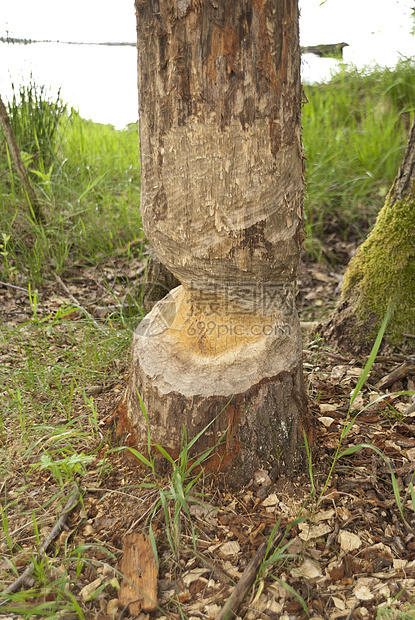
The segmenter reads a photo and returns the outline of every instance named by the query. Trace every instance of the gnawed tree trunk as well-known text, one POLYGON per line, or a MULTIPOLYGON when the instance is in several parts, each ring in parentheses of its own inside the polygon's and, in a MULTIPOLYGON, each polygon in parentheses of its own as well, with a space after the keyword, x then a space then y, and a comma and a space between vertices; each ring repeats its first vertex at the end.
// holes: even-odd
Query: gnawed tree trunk
POLYGON ((138 327, 133 338, 131 372, 127 403, 128 419, 140 445, 146 444, 147 424, 136 393, 140 393, 147 411, 152 441, 178 456, 184 425, 190 440, 211 423, 196 444, 198 452, 219 443, 217 454, 209 462, 225 472, 228 483, 240 485, 250 479, 257 468, 279 465, 292 472, 298 458, 297 441, 304 426, 311 442, 311 427, 301 366, 302 350, 300 327, 295 307, 296 281, 302 237, 303 163, 300 129, 301 90, 297 0, 136 0, 138 31, 138 68, 143 227, 161 261, 182 283, 154 307, 138 327))
POLYGON ((30 181, 20 153, 20 152, 5 105, 0 96, 0 124, 3 130, 12 159, 16 167, 17 172, 23 187, 27 204, 30 212, 38 223, 44 220, 44 216, 40 205, 30 181))
POLYGON ((150 249, 145 275, 145 282, 142 290, 143 308, 145 313, 150 312, 156 302, 160 300, 164 297, 174 288, 180 285, 180 281, 161 263, 154 251, 150 249))
POLYGON ((391 302, 394 308, 393 314, 386 331, 387 341, 391 344, 408 344, 413 348, 415 331, 415 120, 409 134, 403 162, 373 229, 350 263, 345 274, 340 302, 323 331, 325 340, 334 346, 355 352, 368 352, 371 348, 377 332, 391 302))

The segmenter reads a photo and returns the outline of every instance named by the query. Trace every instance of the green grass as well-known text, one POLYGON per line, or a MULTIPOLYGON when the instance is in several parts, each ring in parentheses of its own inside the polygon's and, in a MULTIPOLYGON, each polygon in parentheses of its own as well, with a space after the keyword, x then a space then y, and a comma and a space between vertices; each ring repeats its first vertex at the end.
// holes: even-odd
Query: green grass
MULTIPOLYGON (((200 461, 191 462, 185 428, 179 460, 170 463, 173 471, 167 481, 156 476, 151 459, 152 437, 148 437, 148 462, 140 461, 148 467, 139 484, 123 480, 127 473, 116 438, 101 427, 95 398, 89 395, 91 386, 109 385, 127 371, 132 327, 138 322, 117 312, 97 322, 77 307, 59 302, 56 308, 44 304, 41 291, 55 286, 54 274, 70 279, 77 267, 95 267, 119 250, 129 260, 131 243, 141 239, 139 145, 136 125, 122 131, 83 120, 57 98, 48 101, 45 90, 32 86, 19 92, 10 107, 13 123, 33 183, 47 216, 45 225, 36 224, 26 210, 24 198, 4 138, 0 135, 0 280, 29 290, 31 315, 15 322, 0 318, 1 402, 0 431, 1 555, 10 567, 7 582, 20 566, 30 562, 45 535, 44 528, 54 522, 73 482, 88 488, 84 500, 113 476, 108 495, 116 494, 140 507, 142 523, 146 522, 154 547, 164 535, 165 552, 158 559, 178 567, 186 544, 196 555, 196 529, 188 506, 197 502, 200 479, 191 476, 200 461), (42 502, 36 501, 40 489, 42 502)), ((306 206, 307 249, 317 257, 324 246, 326 233, 334 229, 344 235, 365 230, 375 217, 399 167, 406 142, 405 123, 412 118, 415 89, 414 66, 404 62, 394 71, 379 70, 369 74, 341 71, 329 84, 304 88, 309 102, 304 106, 303 127, 308 186, 306 206)), ((35 586, 9 597, 0 612, 15 609, 19 615, 49 617, 65 611, 82 618, 99 606, 79 599, 86 570, 91 582, 102 563, 117 564, 110 547, 104 551, 97 543, 85 544, 75 531, 42 560, 35 563, 35 586)), ((309 450, 310 505, 317 505, 339 459, 367 445, 341 449, 341 441, 324 487, 314 476, 309 450)), ((287 557, 285 543, 269 550, 262 572, 278 578, 278 570, 287 557)), ((412 480, 405 494, 394 484, 393 493, 401 517, 408 499, 415 502, 412 480)), ((348 418, 342 438, 346 437, 355 419, 348 418)), ((101 583, 116 596, 110 577, 101 583)), ((88 516, 86 507, 77 529, 82 529, 88 516)), ((108 295, 110 287, 100 273, 100 282, 108 295)), ((122 293, 113 290, 115 302, 122 293)), ((388 617, 386 608, 378 617, 388 617)))
MULTIPOLYGON (((47 224, 43 227, 35 224, 26 212, 20 183, 11 162, 6 143, 0 131, 0 243, 0 279, 8 281, 13 275, 18 280, 40 284, 51 269, 63 274, 68 266, 78 261, 96 262, 102 254, 109 254, 141 236, 139 145, 136 124, 120 131, 82 119, 74 110, 69 111, 59 97, 50 97, 45 89, 32 84, 16 93, 9 107, 12 124, 31 178, 47 216, 47 224)), ((401 163, 406 143, 407 130, 414 113, 415 89, 415 69, 412 61, 404 61, 392 70, 379 69, 368 73, 346 68, 341 70, 327 84, 303 86, 308 102, 303 105, 303 137, 306 160, 307 195, 305 205, 307 239, 306 248, 312 256, 319 258, 324 250, 326 234, 334 231, 344 236, 363 236, 374 221, 401 163)))
POLYGON ((305 203, 307 240, 306 247, 311 253, 318 256, 326 232, 338 231, 346 237, 351 232, 361 236, 373 222, 382 205, 402 161, 410 122, 415 108, 415 65, 408 61, 400 63, 395 70, 379 69, 369 73, 343 69, 326 84, 303 86, 308 102, 303 105, 303 138, 306 163, 307 198, 305 203))
POLYGON ((46 99, 45 89, 31 85, 22 89, 9 106, 13 128, 32 182, 46 214, 46 224, 42 226, 35 223, 25 209, 22 191, 10 158, 5 140, 0 131, 0 170, 5 171, 0 176, 0 211, 1 231, 0 279, 9 281, 14 271, 14 279, 39 285, 51 271, 62 273, 73 263, 87 261, 92 263, 135 240, 141 238, 139 144, 136 124, 118 132, 111 126, 100 125, 84 120, 72 109, 69 114, 59 98, 53 103, 46 99))

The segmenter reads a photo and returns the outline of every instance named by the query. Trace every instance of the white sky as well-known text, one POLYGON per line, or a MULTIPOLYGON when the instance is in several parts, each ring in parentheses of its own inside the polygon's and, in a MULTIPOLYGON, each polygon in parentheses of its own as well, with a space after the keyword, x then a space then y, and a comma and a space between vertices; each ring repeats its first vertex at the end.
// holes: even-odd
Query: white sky
POLYGON ((318 0, 300 0, 301 17, 300 22, 300 36, 302 45, 314 45, 324 43, 347 42, 350 47, 344 49, 344 58, 346 62, 352 62, 360 66, 376 61, 380 66, 394 66, 401 56, 407 57, 415 55, 415 36, 409 34, 414 23, 410 16, 414 0, 328 0, 323 4, 318 0))
POLYGON ((0 23, 0 36, 6 36, 6 29, 12 37, 80 42, 101 42, 105 41, 120 42, 134 42, 136 38, 135 13, 133 0, 56 0, 1 0, 0 23))
MULTIPOLYGON (((12 82, 17 86, 28 81, 28 76, 32 75, 35 83, 49 85, 55 92, 62 85, 62 98, 79 109, 82 116, 121 127, 137 119, 136 54, 134 48, 96 48, 44 45, 23 46, 0 44, 0 91, 6 99, 10 96, 12 82)), ((326 43, 346 42, 351 46, 344 49, 344 60, 360 67, 375 62, 381 66, 394 66, 399 58, 415 55, 415 36, 409 34, 414 23, 410 16, 414 0, 315 0, 299 0, 301 14, 300 21, 300 43, 305 46, 326 43)), ((134 0, 17 0, 0 0, 0 36, 79 42, 134 42, 136 38, 134 0)), ((321 59, 311 54, 303 55, 303 79, 310 81, 328 79, 339 62, 331 59, 321 59)))
MULTIPOLYGON (((0 23, 0 36, 5 36, 7 30, 11 36, 30 38, 79 41, 136 41, 134 0, 73 0, 69 1, 55 0, 2 0, 0 23)), ((300 0, 301 18, 301 37, 303 45, 346 41, 350 44, 368 49, 380 36, 385 47, 398 47, 406 41, 411 27, 409 16, 414 0, 325 0, 300 0), (391 36, 393 41, 388 43, 391 36)))

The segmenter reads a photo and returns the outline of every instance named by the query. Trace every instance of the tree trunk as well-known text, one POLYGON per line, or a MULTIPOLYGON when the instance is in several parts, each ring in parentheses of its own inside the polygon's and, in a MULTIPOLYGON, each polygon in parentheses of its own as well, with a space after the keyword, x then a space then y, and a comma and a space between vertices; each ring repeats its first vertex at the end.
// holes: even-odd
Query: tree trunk
POLYGON ((0 124, 3 130, 12 159, 16 167, 17 172, 24 190, 26 200, 29 210, 37 222, 43 221, 43 214, 39 203, 33 188, 30 183, 28 175, 22 159, 18 145, 15 137, 5 105, 0 96, 0 124))
POLYGON ((299 321, 295 307, 296 280, 302 239, 303 163, 300 129, 301 95, 297 0, 136 0, 138 31, 138 68, 143 227, 160 260, 182 283, 158 303, 140 324, 133 338, 131 372, 127 403, 128 419, 140 445, 147 441, 147 424, 136 393, 140 393, 147 411, 152 440, 177 457, 185 425, 189 440, 206 428, 195 447, 198 452, 220 443, 216 454, 209 463, 225 472, 228 483, 240 485, 249 480, 256 469, 278 465, 291 472, 298 460, 297 439, 305 426, 311 442, 311 427, 302 372, 302 347, 299 321))
POLYGON ((386 332, 387 341, 392 345, 402 345, 406 343, 413 347, 413 338, 415 334, 415 119, 409 134, 403 162, 373 229, 350 263, 345 274, 340 303, 323 330, 325 340, 334 346, 357 353, 370 351, 377 332, 389 306, 392 302, 394 310, 386 332))

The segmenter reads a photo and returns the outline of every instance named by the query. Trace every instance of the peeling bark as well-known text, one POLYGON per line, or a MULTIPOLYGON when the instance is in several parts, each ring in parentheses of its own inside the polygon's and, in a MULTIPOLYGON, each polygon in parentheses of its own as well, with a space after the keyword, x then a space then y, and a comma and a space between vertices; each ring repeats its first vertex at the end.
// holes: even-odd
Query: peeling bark
POLYGON ((137 395, 138 390, 148 411, 152 440, 177 454, 184 424, 190 439, 212 422, 196 446, 200 451, 222 439, 218 452, 227 480, 237 484, 248 479, 258 467, 279 462, 292 472, 297 459, 297 443, 300 426, 311 429, 301 368, 301 332, 294 301, 302 238, 303 162, 300 129, 301 90, 297 0, 225 0, 219 3, 208 0, 137 0, 139 96, 143 226, 160 260, 182 284, 154 307, 141 323, 134 336, 127 412, 140 444, 148 434, 137 395))

